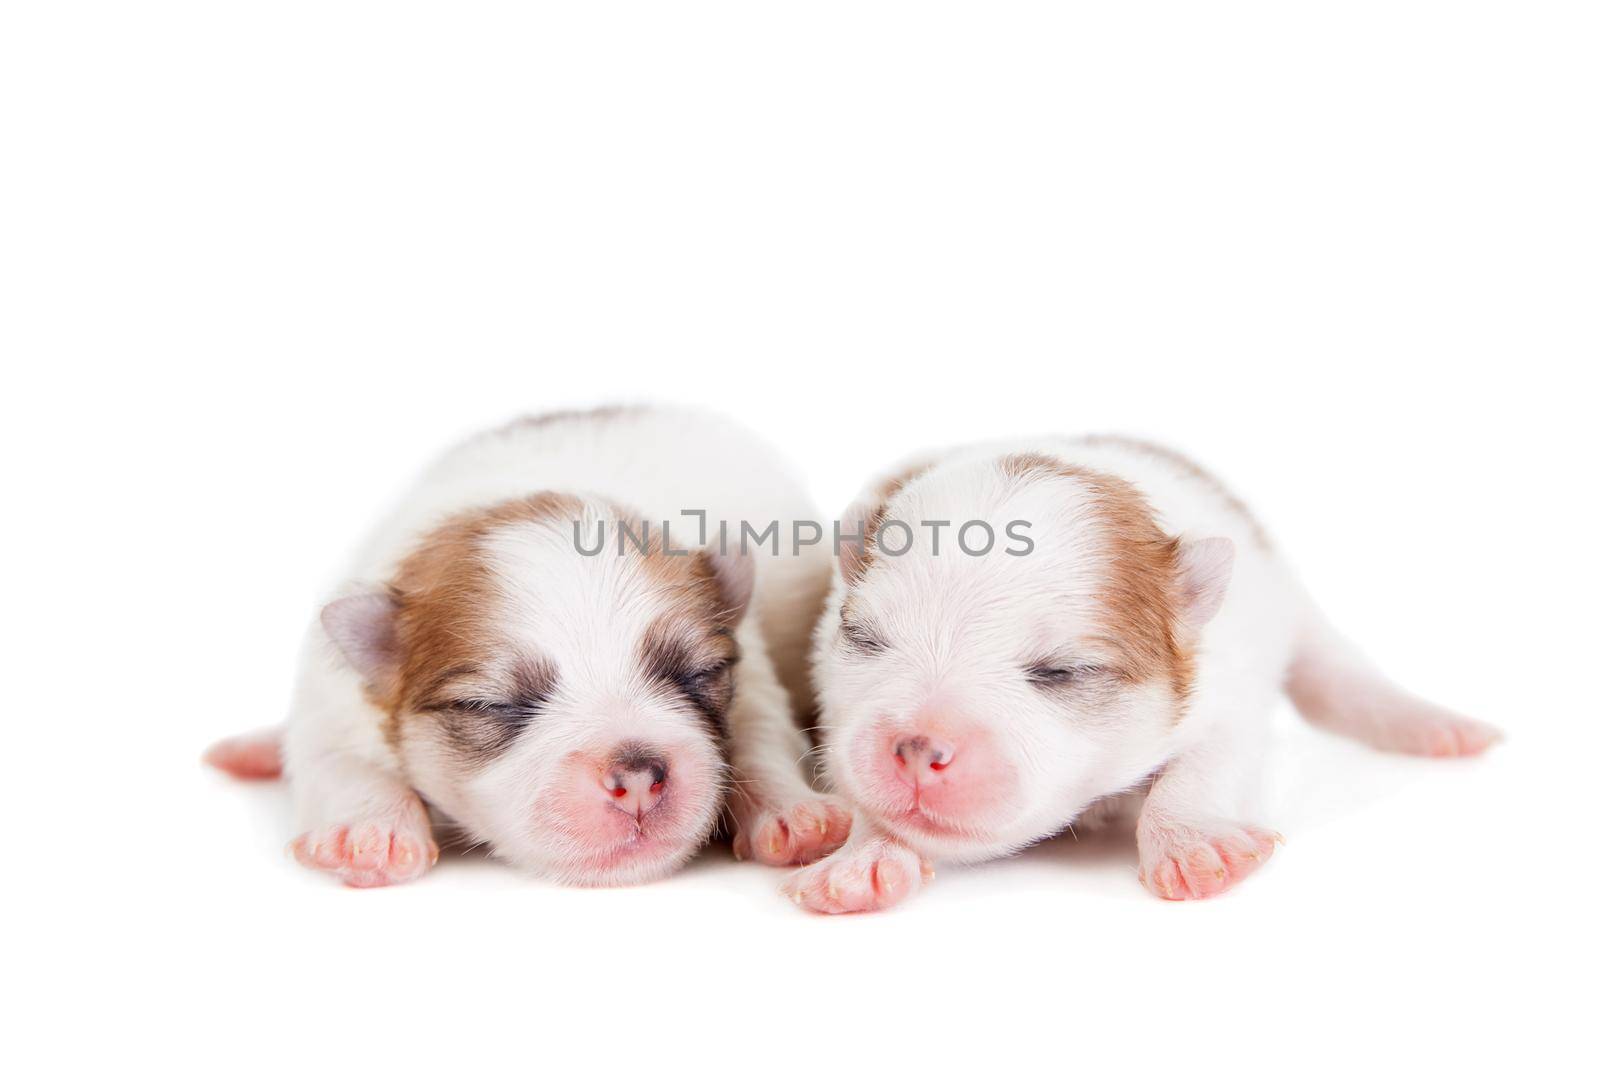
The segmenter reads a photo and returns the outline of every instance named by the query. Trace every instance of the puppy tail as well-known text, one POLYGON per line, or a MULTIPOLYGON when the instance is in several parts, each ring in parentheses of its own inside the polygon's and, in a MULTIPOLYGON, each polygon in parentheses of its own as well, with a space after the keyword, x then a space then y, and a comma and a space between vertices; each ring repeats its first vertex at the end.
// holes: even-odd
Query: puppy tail
POLYGON ((283 758, 282 751, 284 732, 282 727, 274 727, 224 739, 213 744, 202 756, 205 763, 241 780, 268 780, 280 777, 283 770, 283 758))
POLYGON ((1443 758, 1478 755, 1504 738, 1500 731, 1485 723, 1462 716, 1412 695, 1388 679, 1313 610, 1312 619, 1298 645, 1286 681, 1286 691, 1303 718, 1322 728, 1358 740, 1376 749, 1410 755, 1443 758))

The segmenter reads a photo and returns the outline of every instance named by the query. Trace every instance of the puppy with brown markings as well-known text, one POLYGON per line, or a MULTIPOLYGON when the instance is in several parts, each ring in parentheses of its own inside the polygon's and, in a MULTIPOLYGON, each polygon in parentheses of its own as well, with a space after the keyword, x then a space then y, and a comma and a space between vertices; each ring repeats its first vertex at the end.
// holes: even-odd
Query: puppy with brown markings
POLYGON ((1123 798, 1143 799, 1137 825, 1141 881, 1167 899, 1209 898, 1251 873, 1271 856, 1278 837, 1257 820, 1251 794, 1262 760, 1267 712, 1284 690, 1308 720, 1389 751, 1441 757, 1477 755, 1499 738, 1495 729, 1417 699, 1384 679, 1325 623, 1245 507, 1212 476, 1174 452, 1125 438, 1030 441, 965 449, 907 469, 869 489, 842 522, 847 530, 864 523, 867 539, 842 553, 831 600, 817 631, 814 655, 827 772, 842 794, 859 805, 856 827, 846 847, 791 877, 789 892, 805 907, 830 913, 892 906, 924 884, 937 860, 974 861, 1012 852, 1075 823, 1101 818, 1123 798))
MULTIPOLYGON (((298 824, 291 851, 302 863, 356 886, 394 885, 424 873, 436 861, 435 825, 529 870, 572 884, 624 884, 660 877, 680 865, 708 839, 726 800, 738 855, 778 865, 815 861, 843 841, 851 824, 848 810, 815 791, 804 767, 806 746, 796 717, 811 712, 804 663, 809 633, 826 591, 828 559, 824 548, 755 554, 700 545, 727 520, 733 530, 810 517, 814 509, 782 461, 745 431, 700 413, 632 408, 527 419, 460 445, 430 469, 363 550, 344 594, 328 603, 311 626, 282 750, 298 824)), ((240 776, 271 776, 277 768, 280 737, 267 733, 221 743, 207 757, 240 776)))

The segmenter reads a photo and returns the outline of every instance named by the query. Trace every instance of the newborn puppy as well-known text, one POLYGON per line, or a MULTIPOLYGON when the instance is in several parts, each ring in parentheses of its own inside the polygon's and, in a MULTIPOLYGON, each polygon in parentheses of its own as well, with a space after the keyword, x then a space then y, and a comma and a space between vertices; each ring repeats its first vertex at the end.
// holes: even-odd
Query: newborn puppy
POLYGON ((974 861, 1016 851, 1085 817, 1103 815, 1107 798, 1146 792, 1137 825, 1141 881, 1159 897, 1190 900, 1220 893, 1268 860, 1278 837, 1255 822, 1248 801, 1260 765, 1268 711, 1284 689, 1308 720, 1382 749, 1428 756, 1477 755, 1499 737, 1492 728, 1423 702, 1389 683, 1343 642, 1320 617, 1249 513, 1220 483, 1181 456, 1130 439, 1090 438, 971 448, 912 469, 869 491, 847 514, 842 529, 866 528, 863 542, 844 545, 830 603, 817 629, 814 652, 828 775, 861 814, 847 847, 792 876, 787 889, 804 906, 829 913, 890 906, 924 884, 935 860, 974 861))
MULTIPOLYGON (((806 748, 793 716, 806 711, 804 659, 809 633, 826 591, 828 559, 821 551, 741 554, 736 546, 741 519, 759 528, 812 515, 804 493, 765 444, 701 413, 640 409, 568 414, 525 420, 467 442, 429 470, 361 554, 345 594, 327 604, 310 628, 283 748, 298 824, 291 850, 299 861, 359 887, 401 883, 424 873, 438 857, 431 818, 520 867, 572 884, 624 884, 660 877, 683 863, 711 835, 727 789, 738 853, 774 864, 815 861, 848 833, 849 812, 815 792, 801 769, 806 748), (717 542, 722 520, 732 524, 731 550, 684 547, 717 542)), ((278 738, 265 734, 222 743, 210 761, 242 776, 270 776, 276 769, 278 738)))

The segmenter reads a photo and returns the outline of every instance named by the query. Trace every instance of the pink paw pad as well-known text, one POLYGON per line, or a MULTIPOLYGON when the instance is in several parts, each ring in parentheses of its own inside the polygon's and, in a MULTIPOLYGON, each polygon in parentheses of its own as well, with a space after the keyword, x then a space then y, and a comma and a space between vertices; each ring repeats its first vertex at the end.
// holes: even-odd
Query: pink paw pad
POLYGON ((746 817, 746 824, 734 835, 733 848, 737 859, 751 859, 773 866, 801 865, 814 862, 836 850, 848 838, 853 816, 847 808, 827 798, 818 796, 778 810, 760 811, 746 817))
POLYGON ((907 847, 885 842, 876 842, 838 852, 797 872, 785 884, 785 890, 795 902, 813 911, 834 914, 878 910, 890 907, 905 899, 933 877, 932 867, 907 847))
POLYGON ((1203 899, 1221 894, 1264 864, 1282 840, 1278 834, 1252 827, 1235 827, 1224 831, 1210 832, 1179 830, 1154 833, 1140 843, 1140 881, 1156 895, 1167 900, 1203 899))
POLYGON ((349 886, 364 888, 399 884, 417 878, 437 862, 438 850, 430 835, 407 825, 370 822, 353 825, 334 825, 300 835, 289 844, 293 855, 303 866, 337 875, 349 886))

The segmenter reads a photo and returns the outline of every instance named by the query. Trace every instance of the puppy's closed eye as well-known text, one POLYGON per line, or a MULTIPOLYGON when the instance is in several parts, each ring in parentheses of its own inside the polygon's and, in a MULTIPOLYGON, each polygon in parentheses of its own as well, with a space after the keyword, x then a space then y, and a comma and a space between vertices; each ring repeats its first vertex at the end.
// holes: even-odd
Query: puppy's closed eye
POLYGON ((1030 683, 1045 689, 1060 690, 1078 686, 1105 676, 1108 672, 1101 666, 1083 663, 1059 663, 1043 662, 1029 665, 1024 672, 1030 683))
POLYGON ((512 702, 495 699, 476 698, 450 702, 450 710, 508 720, 524 720, 533 716, 543 709, 544 702, 542 698, 531 700, 522 699, 512 702))
POLYGON ((448 687, 423 705, 423 710, 512 725, 524 724, 544 710, 556 688, 557 674, 554 667, 544 661, 525 659, 514 663, 507 673, 488 672, 476 667, 464 667, 447 674, 448 687))
POLYGON ((733 665, 734 661, 730 658, 704 667, 682 669, 674 672, 670 677, 670 681, 676 686, 686 692, 695 693, 717 683, 733 665))
POLYGON ((888 647, 886 641, 867 624, 853 619, 845 619, 841 625, 839 633, 846 645, 855 651, 872 656, 883 651, 888 647))
POLYGON ((475 760, 486 761, 494 758, 513 744, 544 710, 548 699, 548 690, 526 691, 519 689, 515 692, 444 700, 425 709, 436 713, 445 734, 460 752, 475 760))

